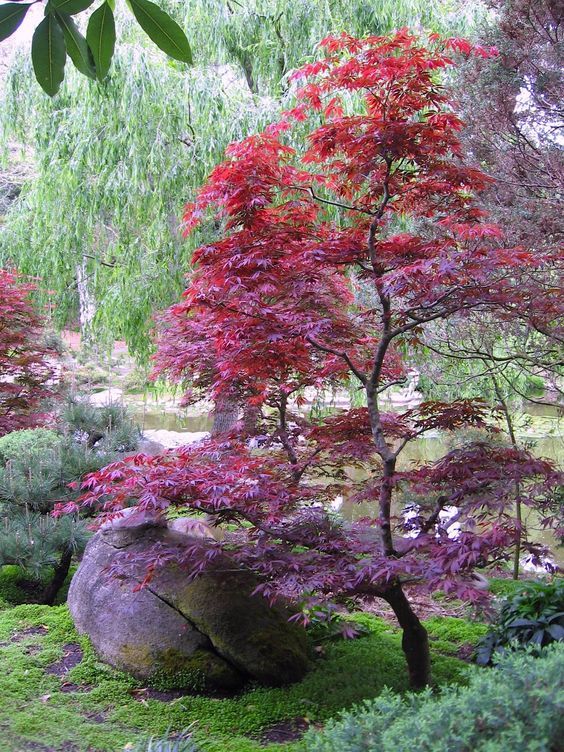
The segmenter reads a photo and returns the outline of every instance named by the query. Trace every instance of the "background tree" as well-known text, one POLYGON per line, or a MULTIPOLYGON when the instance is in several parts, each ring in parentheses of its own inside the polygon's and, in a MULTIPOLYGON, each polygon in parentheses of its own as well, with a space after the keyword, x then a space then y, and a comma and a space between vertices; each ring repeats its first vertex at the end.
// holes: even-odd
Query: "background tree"
MULTIPOLYGON (((149 459, 145 455, 104 469, 86 481, 82 503, 111 514, 136 499, 141 509, 164 510, 174 504, 210 515, 215 524, 234 523, 239 529, 201 555, 201 547, 146 551, 148 579, 156 566, 172 557, 195 577, 222 547, 262 579, 257 591, 272 599, 283 596, 311 605, 332 598, 382 597, 391 605, 403 630, 403 644, 413 687, 429 682, 428 638, 404 591, 405 583, 471 600, 483 597, 472 575, 474 568, 506 558, 520 534, 512 513, 513 481, 520 483, 522 503, 549 509, 557 476, 551 465, 515 448, 478 443, 452 451, 435 463, 399 473, 396 460, 406 444, 432 429, 453 430, 466 425, 486 427, 487 407, 479 401, 428 402, 397 415, 382 409, 382 394, 405 376, 403 358, 432 321, 464 319, 469 311, 496 312, 504 319, 532 304, 525 289, 513 286, 514 269, 542 265, 540 254, 502 247, 499 232, 473 204, 473 193, 489 184, 487 176, 464 163, 458 133, 462 126, 440 77, 458 52, 472 52, 468 42, 431 37, 428 47, 403 30, 390 37, 329 37, 322 43, 327 57, 303 67, 293 79, 300 82, 299 103, 276 124, 233 145, 186 212, 187 229, 194 229, 211 213, 223 225, 220 239, 197 250, 190 284, 181 302, 166 314, 158 357, 158 371, 193 385, 188 400, 210 392, 217 397, 236 386, 240 398, 263 409, 263 449, 253 451, 236 433, 149 459), (305 387, 346 384, 352 375, 365 394, 365 405, 312 423, 295 410, 305 387), (374 517, 346 524, 327 511, 337 494, 376 505, 374 517), (354 286, 365 288, 365 296, 353 296, 354 286)), ((73 502, 63 510, 77 511, 73 502)))
MULTIPOLYGON (((508 242, 525 245, 544 254, 547 262, 541 270, 516 270, 516 284, 537 291, 545 300, 545 307, 554 302, 552 315, 539 322, 525 310, 521 321, 505 324, 501 332, 495 323, 482 315, 471 316, 462 326, 437 326, 427 331, 425 338, 436 382, 435 393, 449 382, 468 395, 481 394, 499 405, 510 442, 515 446, 519 443, 517 414, 525 401, 549 405, 553 408, 562 403, 562 336, 559 282, 561 278, 562 210, 564 175, 561 103, 564 97, 564 83, 561 44, 563 17, 561 5, 550 0, 489 0, 487 5, 493 12, 482 22, 481 35, 487 44, 495 45, 499 53, 493 61, 473 58, 458 73, 464 118, 467 125, 463 135, 466 148, 496 180, 480 195, 480 203, 503 228, 508 242)), ((515 550, 514 577, 519 574, 519 550, 515 550)), ((517 492, 517 517, 522 516, 517 492)))
POLYGON ((564 16, 562 6, 557 0, 488 0, 488 6, 494 11, 480 32, 486 44, 495 45, 500 53, 492 64, 477 60, 471 62, 462 70, 461 81, 464 114, 467 125, 465 140, 473 154, 496 180, 481 198, 494 218, 504 227, 509 241, 537 248, 558 248, 562 241, 562 210, 564 179, 562 102, 564 98, 562 43, 564 16))
POLYGON ((0 268, 0 436, 21 428, 26 428, 43 423, 48 417, 43 409, 43 402, 53 395, 52 381, 55 374, 54 363, 56 353, 48 347, 42 344, 42 320, 28 299, 34 289, 33 285, 25 284, 12 273, 0 268))

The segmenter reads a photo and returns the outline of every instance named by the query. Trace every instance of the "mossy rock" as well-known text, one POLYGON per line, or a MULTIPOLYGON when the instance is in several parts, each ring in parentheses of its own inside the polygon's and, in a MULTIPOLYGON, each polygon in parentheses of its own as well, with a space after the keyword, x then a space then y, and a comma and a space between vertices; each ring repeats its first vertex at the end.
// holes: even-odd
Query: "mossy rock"
POLYGON ((113 666, 127 671, 138 678, 167 689, 212 690, 235 690, 251 679, 267 685, 281 685, 302 679, 309 666, 307 643, 304 630, 288 621, 288 615, 278 608, 270 608, 264 599, 251 595, 257 583, 251 574, 240 569, 226 555, 216 558, 212 568, 191 583, 177 566, 169 565, 159 569, 147 587, 135 589, 144 578, 148 550, 155 545, 179 549, 179 554, 184 553, 187 546, 210 545, 206 541, 189 537, 157 524, 148 523, 138 524, 129 517, 122 524, 102 530, 90 541, 69 592, 69 607, 78 630, 88 635, 101 658, 113 666), (117 565, 125 571, 123 577, 109 576, 106 570, 117 565))

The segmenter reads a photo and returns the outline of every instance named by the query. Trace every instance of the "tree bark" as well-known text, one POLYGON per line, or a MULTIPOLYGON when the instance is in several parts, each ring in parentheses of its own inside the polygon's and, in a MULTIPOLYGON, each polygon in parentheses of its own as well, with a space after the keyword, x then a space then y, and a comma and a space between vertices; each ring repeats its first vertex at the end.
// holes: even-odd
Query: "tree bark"
POLYGON ((53 576, 50 582, 45 589, 42 595, 41 604, 52 606, 57 595, 64 583, 69 572, 72 561, 73 552, 71 547, 67 545, 61 556, 59 563, 55 566, 53 576))
POLYGON ((89 282, 88 265, 87 258, 83 257, 79 263, 75 266, 79 308, 79 316, 81 335, 84 341, 88 340, 91 334, 91 326, 96 313, 96 302, 89 282))
POLYGON ((390 604, 403 631, 402 646, 407 663, 411 689, 421 689, 429 684, 431 675, 429 641, 427 632, 412 609, 403 591, 401 584, 396 583, 383 594, 383 598, 390 604))
MULTIPOLYGON (((520 572, 520 559, 523 535, 522 528, 523 517, 520 497, 521 493, 521 485, 517 479, 515 482, 515 504, 516 518, 520 527, 519 536, 516 542, 513 563, 513 571, 512 575, 514 580, 519 580, 520 572)), ((496 395, 501 405, 502 411, 504 415, 508 432, 512 446, 517 451, 519 448, 509 407, 496 378, 492 373, 490 377, 493 384, 496 395)))
POLYGON ((213 423, 211 433, 212 437, 215 438, 230 431, 234 426, 238 419, 239 415, 239 406, 235 398, 230 395, 223 395, 215 401, 213 415, 213 423))

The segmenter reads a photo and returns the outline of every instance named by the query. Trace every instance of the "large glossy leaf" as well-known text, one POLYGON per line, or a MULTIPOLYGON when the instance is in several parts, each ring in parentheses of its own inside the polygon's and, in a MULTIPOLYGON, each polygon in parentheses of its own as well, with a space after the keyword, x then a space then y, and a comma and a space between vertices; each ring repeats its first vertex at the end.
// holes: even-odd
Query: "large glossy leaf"
POLYGON ((564 627, 559 624, 552 624, 548 626, 547 631, 554 640, 559 641, 564 641, 564 627))
POLYGON ((21 24, 31 4, 13 3, 7 3, 0 6, 0 41, 2 41, 10 36, 21 24))
POLYGON ((526 619, 516 619, 507 624, 507 628, 515 628, 534 627, 537 625, 537 621, 530 620, 526 619))
POLYGON ((94 0, 51 0, 51 6, 55 8, 57 11, 69 14, 74 14, 79 13, 85 10, 93 4, 94 0))
POLYGON ((57 12, 56 15, 64 34, 66 49, 69 56, 77 69, 83 74, 91 78, 96 78, 96 72, 93 61, 92 54, 84 37, 80 32, 70 14, 57 12))
POLYGON ((130 6, 135 17, 142 28, 157 46, 172 58, 188 63, 192 62, 191 48, 183 31, 178 24, 156 5, 148 0, 129 0, 130 6))
POLYGON ((116 37, 115 28, 115 24, 113 12, 108 2, 104 2, 91 16, 88 24, 86 38, 95 62, 97 79, 103 80, 107 74, 110 66, 114 51, 116 37))
POLYGON ((52 96, 56 94, 64 77, 64 68, 66 60, 66 50, 63 32, 54 14, 48 13, 35 30, 32 42, 32 63, 37 80, 46 93, 52 96))

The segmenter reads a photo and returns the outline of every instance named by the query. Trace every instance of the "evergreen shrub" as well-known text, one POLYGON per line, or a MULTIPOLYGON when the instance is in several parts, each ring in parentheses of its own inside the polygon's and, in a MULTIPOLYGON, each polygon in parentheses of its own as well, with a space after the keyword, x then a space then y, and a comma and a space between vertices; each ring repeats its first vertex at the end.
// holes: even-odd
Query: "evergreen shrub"
POLYGON ((543 650, 539 658, 526 651, 503 656, 495 669, 471 668, 468 687, 447 687, 438 696, 429 689, 418 694, 398 695, 387 689, 376 700, 367 701, 329 722, 321 732, 309 731, 304 740, 306 752, 438 752, 507 752, 512 749, 533 752, 555 752, 560 749, 564 731, 564 645, 556 643, 543 650))

